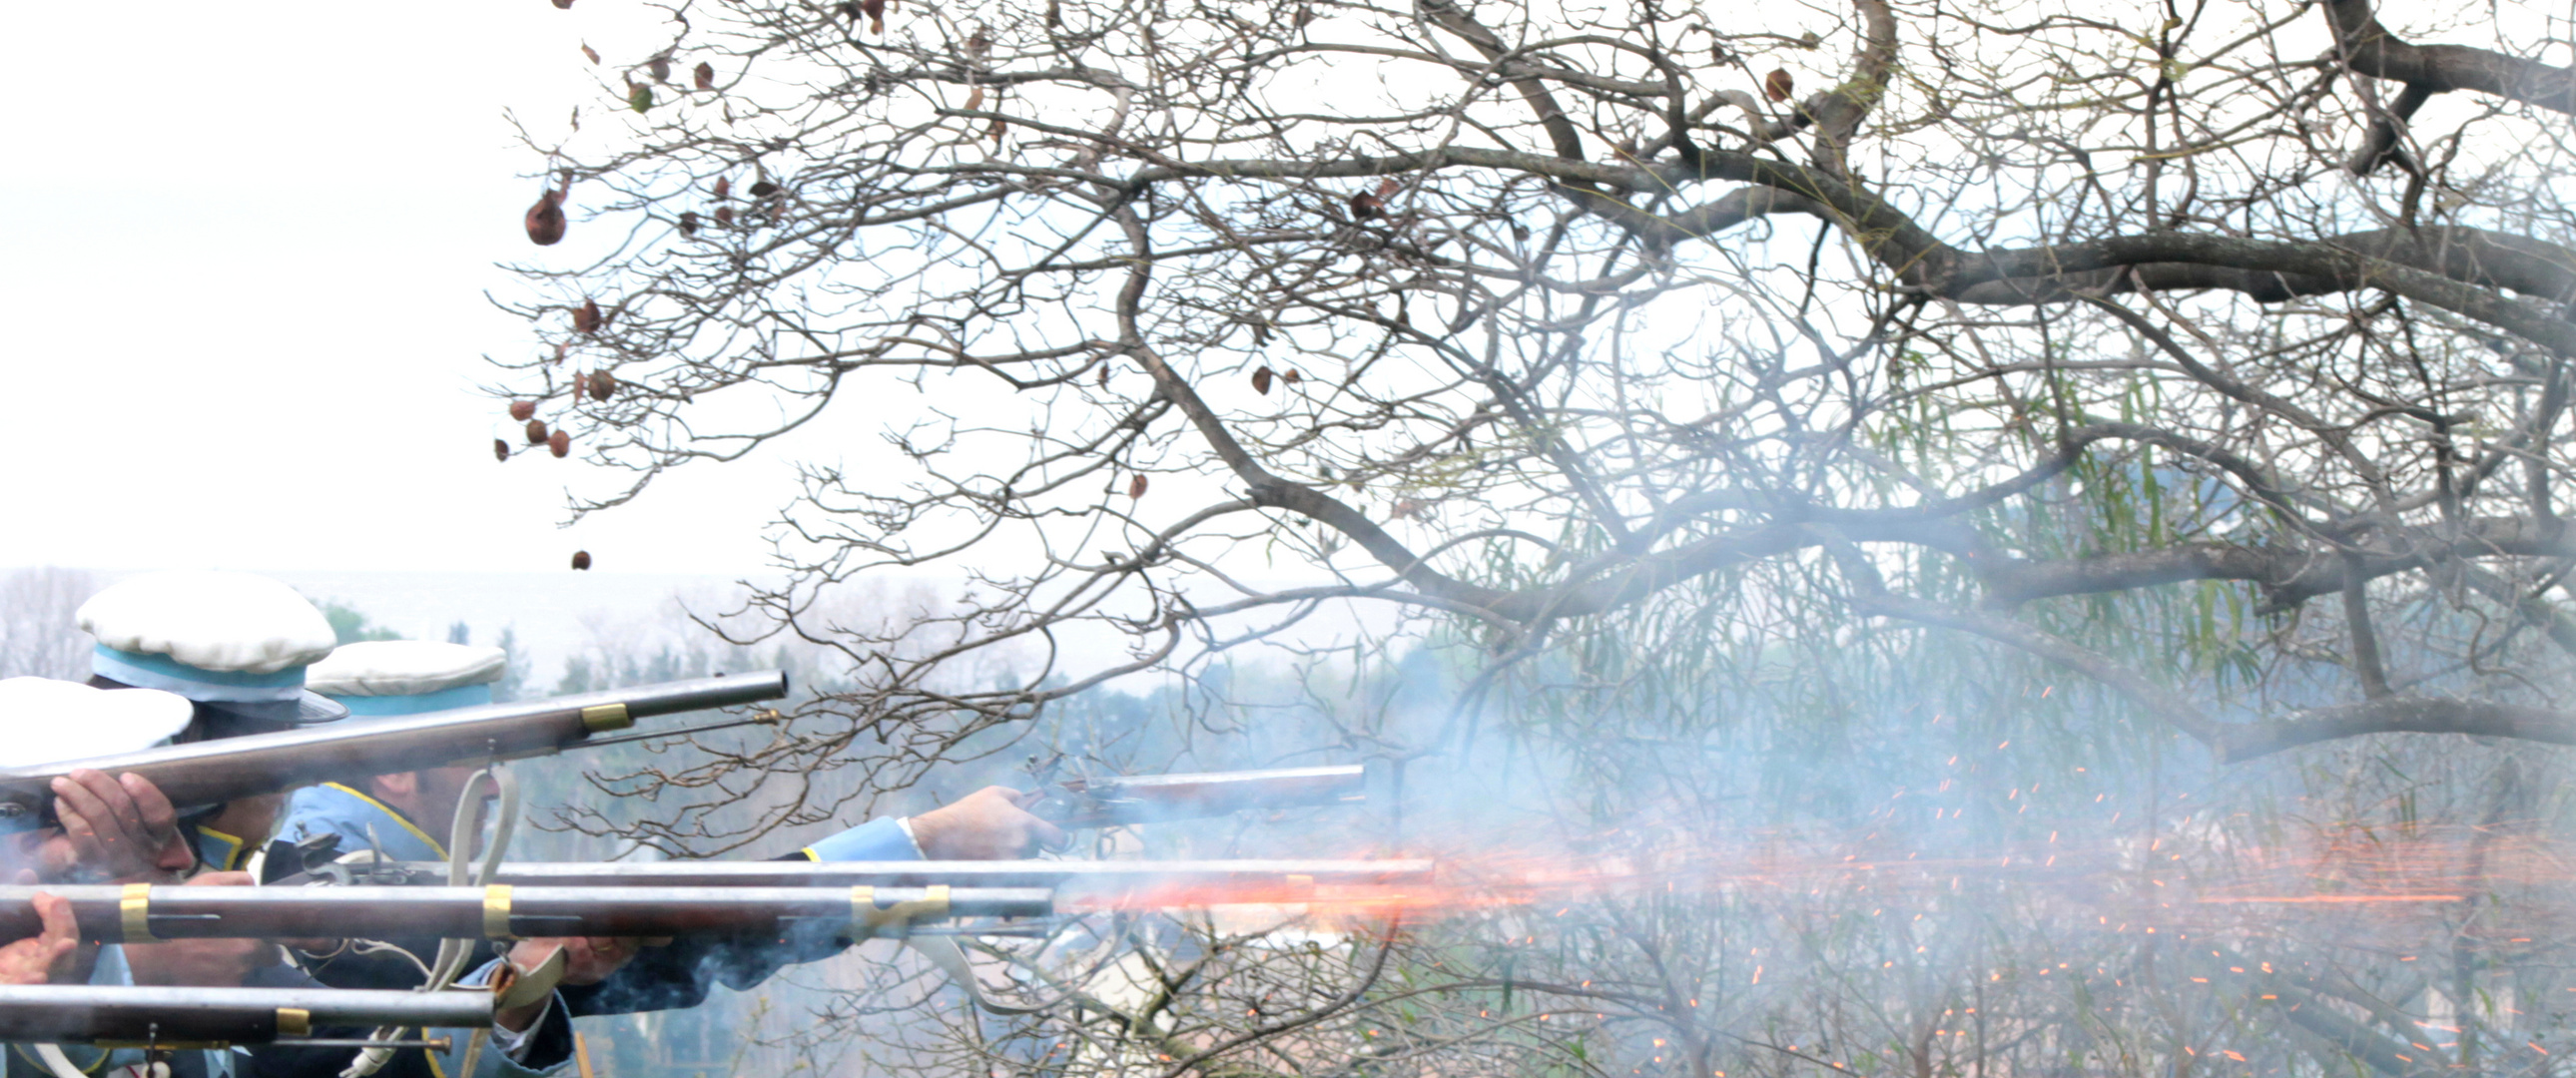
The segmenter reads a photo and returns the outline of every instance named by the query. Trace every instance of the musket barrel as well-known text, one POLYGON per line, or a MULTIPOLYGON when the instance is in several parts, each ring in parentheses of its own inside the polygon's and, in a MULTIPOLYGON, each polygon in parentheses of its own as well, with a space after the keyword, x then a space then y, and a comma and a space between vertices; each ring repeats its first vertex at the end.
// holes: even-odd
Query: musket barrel
POLYGON ((598 732, 625 728, 637 718, 748 703, 785 696, 788 684, 784 672, 768 671, 683 681, 567 697, 457 709, 357 723, 341 723, 22 768, 0 769, 0 831, 26 830, 50 821, 52 779, 78 767, 114 774, 134 773, 153 782, 175 806, 204 806, 321 781, 463 763, 550 754, 598 732))
POLYGON ((1257 770, 1132 776, 1078 780, 1062 784, 1069 795, 1059 807, 1053 798, 1041 814, 1065 827, 1097 827, 1216 816, 1249 809, 1273 809, 1337 804, 1363 801, 1372 778, 1365 764, 1257 770))
POLYGON ((115 944, 186 938, 516 938, 540 936, 648 937, 711 934, 776 934, 816 932, 856 939, 900 932, 899 924, 967 917, 1043 917, 1054 912, 1053 892, 1036 888, 859 887, 820 888, 542 887, 152 887, 136 886, 0 887, 0 940, 35 935, 41 926, 29 900, 39 890, 67 898, 84 938, 115 944))
POLYGON ((68 1043, 249 1044, 304 1036, 324 1027, 482 1027, 491 1024, 495 997, 482 989, 426 992, 312 989, 167 988, 162 987, 82 986, 0 986, 0 1041, 68 1043))
MULTIPOLYGON (((695 861, 635 863, 523 862, 500 864, 493 881, 527 887, 834 887, 863 886, 1049 887, 1087 894, 1178 886, 1271 885, 1302 881, 1333 884, 1428 882, 1435 863, 1426 859, 1270 859, 1262 860, 1142 861, 695 861)), ((353 869, 361 882, 437 886, 447 879, 444 863, 405 862, 353 869)))

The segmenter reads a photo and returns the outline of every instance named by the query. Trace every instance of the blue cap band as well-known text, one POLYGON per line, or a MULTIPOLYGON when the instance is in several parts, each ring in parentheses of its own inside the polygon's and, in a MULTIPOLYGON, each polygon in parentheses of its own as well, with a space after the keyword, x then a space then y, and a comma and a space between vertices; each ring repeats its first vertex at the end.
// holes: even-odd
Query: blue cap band
POLYGON ((301 696, 306 667, 298 665, 268 674, 207 670, 173 660, 166 655, 131 652, 96 644, 92 660, 92 672, 130 686, 170 691, 194 700, 228 702, 293 701, 301 696))
POLYGON ((492 686, 488 683, 458 686, 424 694, 379 696, 333 695, 328 697, 345 706, 353 717, 380 717, 415 714, 491 704, 493 700, 492 686))

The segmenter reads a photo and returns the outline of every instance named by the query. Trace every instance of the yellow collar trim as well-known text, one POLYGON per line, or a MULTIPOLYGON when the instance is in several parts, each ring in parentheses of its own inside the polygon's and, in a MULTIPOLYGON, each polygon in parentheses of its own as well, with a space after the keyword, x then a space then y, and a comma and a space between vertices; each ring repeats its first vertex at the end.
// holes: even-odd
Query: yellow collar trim
POLYGON ((226 844, 230 848, 222 864, 214 866, 218 871, 230 871, 237 868, 244 848, 244 840, 239 837, 218 831, 210 827, 200 825, 195 828, 200 834, 226 844))
POLYGON ((322 784, 327 788, 340 791, 363 801, 384 813, 433 850, 437 859, 444 860, 450 856, 444 845, 408 820, 403 814, 369 795, 344 784, 332 782, 322 784))

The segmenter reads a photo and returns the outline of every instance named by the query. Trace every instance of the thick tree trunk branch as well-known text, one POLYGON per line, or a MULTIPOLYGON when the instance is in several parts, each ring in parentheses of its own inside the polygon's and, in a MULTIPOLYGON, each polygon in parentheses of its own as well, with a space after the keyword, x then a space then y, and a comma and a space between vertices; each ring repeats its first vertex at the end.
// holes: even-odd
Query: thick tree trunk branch
POLYGON ((2576 69, 2557 67, 2485 49, 2453 45, 2415 45, 2393 36, 2377 21, 2368 0, 2331 0, 2324 6, 2351 69, 2365 75, 2427 87, 2433 91, 2472 90, 2563 113, 2576 114, 2576 69))
POLYGON ((2492 702, 2394 696, 2357 703, 2314 709, 2280 720, 2221 727, 2215 745, 2221 762, 2239 762, 2302 745, 2374 733, 2446 733, 2512 738, 2558 744, 2576 744, 2576 714, 2530 706, 2492 702))

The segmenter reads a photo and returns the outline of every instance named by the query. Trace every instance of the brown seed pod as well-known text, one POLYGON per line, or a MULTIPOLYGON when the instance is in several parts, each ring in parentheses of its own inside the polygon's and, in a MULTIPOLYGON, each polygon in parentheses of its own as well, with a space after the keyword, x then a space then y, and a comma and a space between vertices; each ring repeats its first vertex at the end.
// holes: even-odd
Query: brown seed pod
POLYGON ((718 200, 728 199, 730 195, 730 184, 729 177, 719 176, 716 180, 713 187, 713 195, 718 200))
POLYGON ((756 182, 747 190, 753 198, 767 198, 777 193, 779 189, 775 184, 764 179, 756 182))
POLYGON ((1265 365, 1256 369, 1251 376, 1251 383, 1258 393, 1265 396, 1269 393, 1274 375, 1273 370, 1265 365))
POLYGON ((969 55, 981 59, 990 52, 992 40, 988 27, 979 26, 967 40, 964 46, 969 55))
POLYGON ((694 237, 699 227, 699 216, 693 211, 683 211, 678 218, 678 228, 684 237, 694 237))
POLYGON ((555 244, 565 236, 567 221, 561 205, 566 192, 550 186, 542 193, 540 199, 525 213, 524 224, 528 236, 533 243, 542 246, 555 244))
POLYGON ((713 90, 715 86, 715 72, 710 63, 701 61, 693 70, 694 87, 699 90, 713 90))
POLYGON ((885 0, 860 0, 859 6, 861 11, 870 18, 870 34, 882 36, 885 27, 883 15, 887 5, 885 0))
POLYGON ((603 313, 594 300, 586 298, 584 302, 573 314, 573 324, 577 331, 587 334, 595 333, 605 325, 606 319, 603 313))
POLYGON ((714 212, 714 218, 719 227, 728 227, 732 225, 735 214, 731 207, 718 207, 714 212))
POLYGON ((1788 99, 1794 91, 1794 82, 1791 74, 1784 69, 1775 69, 1764 79, 1764 87, 1767 98, 1774 103, 1788 99))
POLYGON ((1146 493, 1149 484, 1146 475, 1138 474, 1133 476, 1128 487, 1128 496, 1132 499, 1140 499, 1146 493))
POLYGON ((585 549, 574 553, 571 559, 571 567, 575 570, 586 570, 590 569, 592 562, 591 556, 585 549))
POLYGON ((528 443, 532 445, 545 443, 548 439, 549 433, 547 425, 544 421, 537 419, 531 419, 526 423, 525 432, 528 443))
POLYGON ((597 370, 590 373, 587 378, 587 387, 589 394, 594 401, 605 402, 611 398, 619 384, 617 379, 606 370, 597 370))
POLYGON ((1289 385, 1299 384, 1303 379, 1302 373, 1295 369, 1291 369, 1284 372, 1281 376, 1282 380, 1289 385))
POLYGON ((508 408, 508 412, 513 420, 522 422, 532 419, 537 406, 536 401, 524 400, 512 401, 508 408))
POLYGON ((668 83, 671 70, 671 62, 667 56, 655 56, 648 61, 647 71, 656 83, 668 83))
POLYGON ((1382 197, 1370 193, 1363 192, 1353 194, 1349 200, 1349 212, 1354 221, 1365 221, 1381 216, 1384 201, 1382 197))
POLYGON ((559 10, 568 10, 572 7, 575 0, 551 0, 552 6, 559 10))
POLYGON ((498 461, 505 462, 510 458, 510 447, 504 439, 495 438, 493 442, 494 453, 498 461))
POLYGON ((559 429, 552 432, 548 437, 547 444, 552 455, 556 458, 561 459, 568 456, 571 441, 567 432, 559 429))
POLYGON ((580 46, 580 50, 592 65, 600 64, 602 58, 596 50, 585 43, 580 46))

